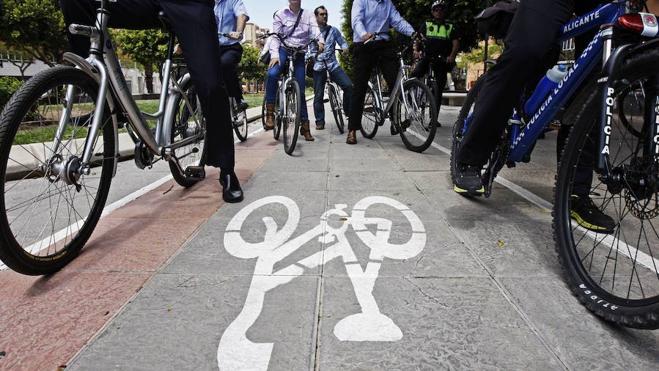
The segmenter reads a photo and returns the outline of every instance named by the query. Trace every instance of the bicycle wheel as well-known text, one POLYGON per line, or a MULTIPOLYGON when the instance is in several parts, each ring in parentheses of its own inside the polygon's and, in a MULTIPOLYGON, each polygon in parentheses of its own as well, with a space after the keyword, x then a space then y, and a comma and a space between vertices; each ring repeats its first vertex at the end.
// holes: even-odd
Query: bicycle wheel
POLYGON ((282 119, 283 140, 286 154, 292 155, 296 145, 301 121, 300 115, 302 108, 301 95, 299 86, 296 81, 290 81, 286 87, 285 100, 286 98, 286 111, 282 119))
MULTIPOLYGON (((465 124, 471 117, 472 112, 480 91, 483 85, 484 81, 486 75, 482 75, 475 83, 473 87, 469 91, 462 106, 452 130, 452 138, 450 162, 450 169, 452 180, 455 181, 457 170, 457 162, 456 158, 459 150, 462 139, 466 133, 465 124)), ((469 197, 468 193, 463 193, 464 196, 469 197)))
POLYGON ((344 119, 341 105, 339 101, 339 97, 335 87, 330 84, 329 87, 329 96, 330 104, 337 127, 340 133, 343 134, 344 132, 344 119))
POLYGON ((282 124, 281 106, 279 90, 278 89, 277 94, 275 106, 275 126, 273 130, 273 136, 275 140, 279 140, 280 134, 281 134, 282 124))
POLYGON ((263 128, 265 128, 266 118, 266 104, 265 95, 264 95, 262 103, 261 120, 261 121, 263 128))
POLYGON ((655 144, 648 134, 655 120, 647 120, 645 115, 655 109, 657 94, 648 83, 649 77, 658 78, 656 67, 659 62, 659 53, 653 51, 647 54, 633 57, 625 61, 618 73, 608 78, 619 83, 613 97, 615 101, 622 96, 644 104, 637 110, 626 110, 626 120, 619 119, 620 107, 630 108, 632 104, 613 105, 611 109, 611 130, 607 163, 611 176, 592 171, 599 152, 601 91, 594 90, 577 116, 563 152, 556 180, 554 196, 553 225, 556 248, 569 287, 582 304, 603 319, 629 327, 655 329, 659 327, 659 159, 655 153, 655 144), (581 215, 594 215, 610 223, 596 223, 585 220, 581 215), (585 199, 592 210, 590 214, 582 214, 577 210, 585 199), (601 226, 610 224, 609 231, 601 226))
MULTIPOLYGON (((234 104, 230 104, 231 109, 232 125, 235 133, 238 139, 242 142, 246 141, 248 137, 248 122, 246 113, 246 109, 239 112, 234 112, 234 104)), ((232 100, 234 98, 229 98, 232 100)))
POLYGON ((183 81, 180 85, 181 94, 176 97, 173 108, 175 111, 173 116, 174 122, 172 126, 171 139, 173 143, 192 137, 196 137, 197 139, 185 146, 176 149, 172 151, 173 156, 169 163, 171 173, 175 181, 181 186, 187 188, 192 186, 205 177, 204 172, 193 171, 194 168, 198 168, 204 164, 203 160, 205 155, 205 144, 206 122, 202 112, 201 104, 199 100, 191 80, 189 79, 183 81))
POLYGON ((35 275, 51 274, 59 270, 76 257, 91 235, 102 213, 108 194, 115 164, 115 131, 107 106, 96 138, 92 138, 93 154, 89 175, 80 169, 86 138, 94 118, 95 103, 98 92, 98 82, 80 70, 66 66, 58 66, 39 73, 26 82, 12 97, 0 115, 0 225, 0 259, 10 268, 22 274, 35 275), (66 127, 57 146, 55 140, 59 122, 66 122, 66 127), (72 108, 67 121, 63 110, 68 104, 72 108))
POLYGON ((411 79, 404 83, 404 89, 400 91, 396 98, 392 125, 396 125, 403 142, 408 150, 420 153, 426 150, 432 144, 437 129, 436 120, 436 114, 437 110, 435 99, 430 90, 426 85, 415 79, 411 79), (403 100, 403 90, 405 93, 405 99, 403 100))
POLYGON ((362 134, 365 138, 372 139, 376 134, 379 126, 383 119, 383 113, 380 107, 378 106, 375 91, 369 83, 365 97, 362 123, 360 130, 362 134))

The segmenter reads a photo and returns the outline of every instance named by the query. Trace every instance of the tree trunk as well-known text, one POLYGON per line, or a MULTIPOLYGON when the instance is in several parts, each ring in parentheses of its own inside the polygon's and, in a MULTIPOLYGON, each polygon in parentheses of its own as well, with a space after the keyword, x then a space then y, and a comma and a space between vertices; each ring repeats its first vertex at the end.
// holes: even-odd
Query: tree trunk
POLYGON ((147 91, 147 93, 152 94, 153 94, 153 65, 151 64, 146 64, 148 65, 144 65, 145 78, 145 82, 147 91))

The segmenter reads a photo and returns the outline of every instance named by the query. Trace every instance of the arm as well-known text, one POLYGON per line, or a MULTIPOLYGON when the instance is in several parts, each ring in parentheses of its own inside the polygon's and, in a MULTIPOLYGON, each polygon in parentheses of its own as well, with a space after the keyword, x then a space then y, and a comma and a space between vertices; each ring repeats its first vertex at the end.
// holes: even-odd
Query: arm
MULTIPOLYGON (((269 68, 279 63, 279 50, 281 43, 279 39, 275 36, 271 36, 270 49, 271 63, 270 61, 269 68)), ((273 33, 277 33, 277 34, 281 33, 282 27, 283 27, 283 23, 279 12, 277 12, 273 18, 273 33)))
POLYGON ((249 19, 249 14, 248 16, 247 10, 242 0, 236 0, 233 5, 233 11, 236 17, 236 28, 235 32, 230 32, 230 37, 235 40, 241 40, 243 37, 243 32, 246 24, 249 19))
POLYGON ((451 64, 455 62, 455 59, 459 50, 460 46, 460 44, 459 39, 454 39, 452 42, 452 50, 450 54, 447 58, 447 63, 451 64))
POLYGON ((364 23, 363 5, 361 0, 355 0, 352 7, 351 12, 351 24, 353 29, 353 33, 357 36, 357 39, 363 41, 367 39, 371 36, 366 30, 364 23))
POLYGON ((390 25, 398 31, 398 32, 407 36, 412 36, 415 32, 413 27, 402 17, 393 4, 391 4, 389 15, 389 21, 390 25))
POLYGON ((336 42, 340 47, 341 49, 345 51, 346 50, 350 47, 340 31, 339 30, 335 28, 334 30, 334 34, 336 42))

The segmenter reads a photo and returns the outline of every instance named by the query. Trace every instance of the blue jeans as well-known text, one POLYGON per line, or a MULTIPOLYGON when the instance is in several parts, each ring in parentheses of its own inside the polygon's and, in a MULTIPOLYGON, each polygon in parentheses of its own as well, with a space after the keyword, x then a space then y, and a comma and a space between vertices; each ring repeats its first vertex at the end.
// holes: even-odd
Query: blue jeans
MULTIPOLYGON (((316 123, 325 123, 324 98, 324 91, 327 78, 326 71, 314 71, 314 103, 313 101, 314 114, 316 123)), ((349 115, 353 87, 350 79, 341 67, 339 67, 330 72, 330 76, 331 80, 338 84, 343 91, 343 106, 345 115, 349 115)))
MULTIPOLYGON (((284 68, 288 68, 287 59, 287 53, 284 48, 280 48, 279 53, 279 63, 268 70, 266 78, 266 104, 274 104, 278 93, 278 82, 284 68)), ((308 120, 308 115, 305 94, 305 65, 304 54, 299 54, 294 61, 294 76, 301 90, 302 110, 300 114, 301 120, 305 121, 308 120)))

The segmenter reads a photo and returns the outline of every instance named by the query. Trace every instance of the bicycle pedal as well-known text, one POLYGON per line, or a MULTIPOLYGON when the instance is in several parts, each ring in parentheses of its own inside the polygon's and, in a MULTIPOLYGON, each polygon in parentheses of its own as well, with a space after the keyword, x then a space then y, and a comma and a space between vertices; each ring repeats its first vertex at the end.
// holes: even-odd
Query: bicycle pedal
POLYGON ((205 170, 203 166, 189 166, 185 169, 185 173, 186 177, 194 179, 201 180, 205 178, 205 170))

